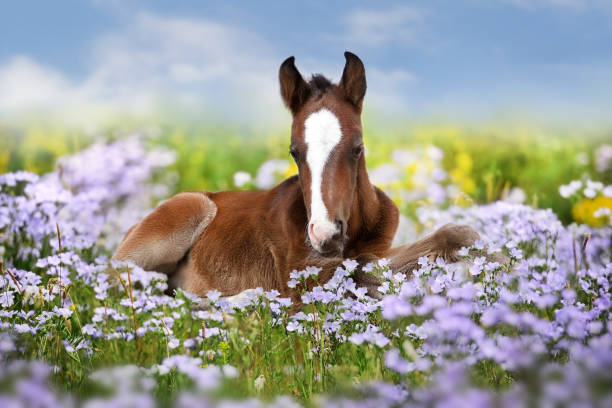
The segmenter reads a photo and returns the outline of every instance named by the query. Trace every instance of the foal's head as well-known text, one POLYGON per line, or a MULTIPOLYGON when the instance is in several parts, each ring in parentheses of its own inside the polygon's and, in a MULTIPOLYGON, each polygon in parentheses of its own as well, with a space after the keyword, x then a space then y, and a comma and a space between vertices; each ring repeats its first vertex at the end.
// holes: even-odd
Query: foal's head
POLYGON ((360 59, 350 52, 345 52, 346 64, 339 84, 333 84, 323 76, 314 75, 309 82, 305 81, 295 66, 293 57, 288 58, 280 67, 279 75, 282 98, 293 115, 290 152, 298 167, 300 183, 309 220, 307 228, 309 241, 314 249, 323 256, 338 256, 342 254, 347 233, 347 225, 356 190, 358 170, 366 168, 363 150, 361 116, 362 104, 366 89, 365 69, 360 59))

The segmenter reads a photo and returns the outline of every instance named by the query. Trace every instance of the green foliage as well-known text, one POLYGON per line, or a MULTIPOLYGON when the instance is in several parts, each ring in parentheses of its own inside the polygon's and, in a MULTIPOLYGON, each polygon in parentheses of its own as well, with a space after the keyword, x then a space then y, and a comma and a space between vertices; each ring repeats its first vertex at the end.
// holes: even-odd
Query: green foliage
MULTIPOLYGON (((512 125, 490 125, 470 126, 447 124, 422 124, 408 123, 389 125, 372 122, 365 125, 364 136, 368 152, 368 167, 373 168, 390 160, 393 150, 411 148, 416 145, 433 144, 441 148, 445 154, 443 161, 445 169, 460 182, 473 201, 482 203, 495 201, 506 196, 512 187, 519 187, 525 192, 528 203, 540 208, 552 208, 565 223, 572 221, 571 202, 560 197, 557 190, 559 185, 581 178, 585 173, 594 174, 594 148, 610 139, 610 131, 584 131, 512 125)), ((178 159, 173 168, 179 175, 176 191, 233 189, 233 174, 241 169, 255 175, 260 164, 271 158, 288 159, 289 129, 277 128, 268 133, 251 129, 238 129, 232 126, 194 125, 166 125, 154 127, 155 142, 173 148, 178 154, 178 159)), ((94 141, 97 136, 68 128, 32 125, 24 130, 0 126, 0 173, 22 169, 40 173, 51 170, 58 156, 74 153, 94 141)), ((142 127, 141 123, 132 127, 110 127, 102 134, 114 137, 142 127)), ((612 172, 599 174, 599 180, 606 184, 612 183, 612 172)))

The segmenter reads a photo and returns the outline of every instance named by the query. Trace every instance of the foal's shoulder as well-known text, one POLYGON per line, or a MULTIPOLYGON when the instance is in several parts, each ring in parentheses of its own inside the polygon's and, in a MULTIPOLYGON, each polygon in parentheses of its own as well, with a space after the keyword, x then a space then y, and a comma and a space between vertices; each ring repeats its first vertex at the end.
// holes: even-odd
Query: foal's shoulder
POLYGON ((393 231, 393 235, 394 235, 399 223, 399 210, 397 206, 389 196, 383 191, 377 187, 374 187, 377 197, 379 206, 378 211, 379 216, 378 221, 379 227, 383 226, 393 231))
POLYGON ((294 175, 284 180, 272 189, 271 192, 278 193, 282 193, 287 192, 291 190, 294 190, 299 189, 299 180, 298 175, 294 175))
POLYGON ((290 204, 296 200, 303 201, 302 196, 302 191, 300 187, 298 176, 295 175, 284 180, 276 186, 270 190, 268 190, 271 201, 272 204, 276 205, 284 203, 286 204, 290 204))
POLYGON ((373 186, 380 206, 384 209, 389 209, 393 208, 397 210, 397 206, 396 205, 393 201, 384 191, 379 188, 375 186, 373 186))

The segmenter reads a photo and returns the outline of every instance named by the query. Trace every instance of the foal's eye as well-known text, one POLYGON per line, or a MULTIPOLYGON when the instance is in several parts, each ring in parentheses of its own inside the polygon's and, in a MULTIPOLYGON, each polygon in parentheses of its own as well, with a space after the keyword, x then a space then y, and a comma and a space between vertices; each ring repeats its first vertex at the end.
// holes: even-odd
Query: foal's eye
POLYGON ((360 157, 363 152, 363 145, 360 145, 353 148, 353 156, 356 158, 360 157))
POLYGON ((290 152, 290 154, 295 161, 297 162, 299 157, 299 152, 297 150, 291 149, 290 152))

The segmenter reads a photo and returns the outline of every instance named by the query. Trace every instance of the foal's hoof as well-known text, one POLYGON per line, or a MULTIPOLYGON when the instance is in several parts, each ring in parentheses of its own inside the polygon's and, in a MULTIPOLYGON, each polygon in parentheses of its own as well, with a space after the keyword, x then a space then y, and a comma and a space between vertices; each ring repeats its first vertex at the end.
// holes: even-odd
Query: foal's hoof
POLYGON ((480 238, 479 234, 474 229, 469 226, 449 223, 438 229, 434 234, 434 238, 437 242, 438 247, 444 250, 457 250, 463 247, 471 247, 476 240, 480 238))
POLYGON ((357 287, 363 287, 367 289, 367 295, 378 300, 382 299, 382 294, 378 291, 378 287, 381 286, 380 280, 374 275, 363 270, 365 266, 371 263, 376 263, 380 258, 371 254, 367 253, 358 255, 355 259, 357 261, 358 265, 352 277, 357 287))
POLYGON ((456 262, 461 259, 456 252, 463 247, 471 247, 480 236, 474 229, 468 226, 449 223, 443 226, 436 231, 433 236, 437 246, 436 256, 440 256, 448 262, 456 262))
POLYGON ((382 294, 378 291, 378 287, 381 286, 380 280, 375 276, 362 270, 359 270, 354 273, 353 278, 355 282, 358 287, 365 287, 367 290, 367 295, 373 298, 378 300, 382 299, 382 294))
POLYGON ((211 303, 208 299, 204 298, 205 299, 202 299, 198 302, 193 304, 191 308, 193 312, 210 310, 212 308, 212 304, 211 303))

